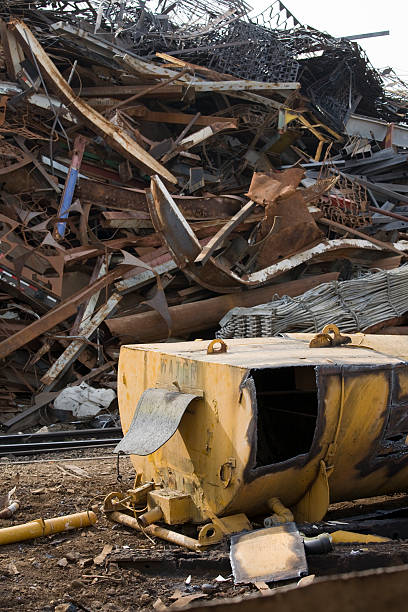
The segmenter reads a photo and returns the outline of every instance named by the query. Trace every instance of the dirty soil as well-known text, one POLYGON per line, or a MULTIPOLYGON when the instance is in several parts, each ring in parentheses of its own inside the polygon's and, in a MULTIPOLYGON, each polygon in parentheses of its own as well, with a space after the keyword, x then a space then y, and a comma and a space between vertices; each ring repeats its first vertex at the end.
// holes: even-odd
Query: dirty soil
MULTIPOLYGON (((206 598, 233 596, 254 589, 233 586, 231 580, 218 583, 213 581, 222 571, 225 578, 231 573, 227 554, 208 553, 208 568, 203 566, 198 555, 159 540, 152 541, 142 534, 110 522, 99 511, 97 524, 92 527, 2 546, 0 550, 0 610, 54 610, 55 606, 71 602, 78 610, 152 610, 155 603, 160 597, 164 605, 171 605, 182 595, 200 595, 206 598), (112 546, 112 551, 101 564, 96 564, 94 560, 108 544, 112 546), (185 584, 191 574, 191 584, 185 584), (197 560, 198 574, 194 570, 197 560)), ((121 482, 117 480, 116 457, 106 454, 105 458, 71 461, 62 459, 52 462, 27 463, 1 461, 1 493, 7 492, 14 484, 19 474, 17 490, 21 507, 12 520, 1 520, 1 527, 22 523, 38 518, 46 518, 83 511, 96 505, 100 507, 106 494, 111 491, 131 488, 134 478, 134 471, 128 458, 120 458, 121 482), (81 469, 83 474, 69 472, 72 465, 81 469)), ((99 456, 107 451, 99 448, 99 456)))
MULTIPOLYGON (((256 586, 233 585, 228 555, 228 544, 224 543, 204 553, 194 553, 159 540, 152 540, 140 533, 110 522, 98 510, 98 522, 91 527, 0 547, 0 610, 9 610, 73 612, 77 610, 92 611, 162 610, 166 607, 181 608, 188 604, 240 596, 256 592, 256 586), (225 581, 215 581, 221 575, 225 581)), ((120 475, 122 479, 118 482, 116 459, 105 449, 75 451, 57 460, 45 460, 58 454, 29 458, 29 462, 0 460, 1 486, 0 495, 6 492, 19 480, 17 491, 21 507, 12 520, 1 520, 1 527, 23 523, 35 519, 74 513, 101 506, 104 498, 109 491, 130 489, 134 479, 134 471, 128 458, 120 458, 120 475)), ((335 572, 337 568, 344 571, 408 562, 408 545, 403 542, 397 543, 373 545, 368 555, 366 547, 344 546, 326 556, 318 555, 309 558, 309 572, 318 575, 335 572), (353 562, 359 557, 361 566, 353 562)), ((406 498, 380 498, 379 503, 406 503, 406 498)), ((342 506, 332 508, 333 515, 341 513, 342 506)), ((194 527, 186 527, 186 533, 194 536, 194 527)), ((353 502, 342 509, 352 510, 353 502)), ((360 510, 364 502, 353 505, 360 510)))

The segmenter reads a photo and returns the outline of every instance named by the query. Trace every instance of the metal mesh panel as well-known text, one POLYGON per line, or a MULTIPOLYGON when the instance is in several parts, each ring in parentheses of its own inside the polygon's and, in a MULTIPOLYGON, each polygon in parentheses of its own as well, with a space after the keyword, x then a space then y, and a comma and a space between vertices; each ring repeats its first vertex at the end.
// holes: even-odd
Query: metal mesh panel
POLYGON ((262 81, 293 82, 297 79, 299 64, 292 56, 291 52, 280 41, 276 33, 263 27, 239 20, 229 25, 221 37, 226 46, 218 49, 212 56, 210 65, 221 72, 227 72, 241 78, 262 81))

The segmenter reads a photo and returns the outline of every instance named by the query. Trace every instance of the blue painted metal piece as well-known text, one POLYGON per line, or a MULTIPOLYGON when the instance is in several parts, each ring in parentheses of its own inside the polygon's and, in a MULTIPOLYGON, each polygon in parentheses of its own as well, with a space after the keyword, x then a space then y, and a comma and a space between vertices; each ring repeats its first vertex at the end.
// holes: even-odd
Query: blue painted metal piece
MULTIPOLYGON (((79 170, 71 167, 68 173, 60 207, 59 219, 64 219, 68 218, 69 211, 70 205, 71 207, 74 192, 79 172, 79 170)), ((66 228, 66 222, 62 221, 57 222, 57 230, 60 237, 64 236, 66 228)))
POLYGON ((62 219, 67 219, 69 214, 69 209, 71 206, 82 160, 87 140, 84 136, 79 135, 75 139, 70 168, 68 172, 58 212, 58 219, 56 229, 56 238, 63 238, 65 234, 67 222, 62 219))

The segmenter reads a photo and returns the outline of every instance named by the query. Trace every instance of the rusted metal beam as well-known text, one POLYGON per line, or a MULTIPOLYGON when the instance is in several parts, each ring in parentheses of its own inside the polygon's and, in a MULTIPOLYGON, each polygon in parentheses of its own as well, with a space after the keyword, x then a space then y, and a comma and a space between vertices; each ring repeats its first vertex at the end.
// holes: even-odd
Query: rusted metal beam
POLYGON ((239 211, 216 233, 202 250, 195 260, 195 262, 204 265, 212 255, 216 249, 220 248, 225 240, 251 213, 256 208, 257 204, 252 201, 250 201, 239 211))
POLYGON ((122 296, 114 292, 108 300, 90 320, 84 322, 79 329, 79 334, 80 338, 74 339, 71 343, 53 364, 46 374, 41 378, 41 382, 46 385, 45 391, 51 391, 54 387, 55 381, 63 375, 78 356, 81 351, 85 348, 86 344, 85 340, 89 338, 106 318, 110 315, 117 306, 122 298, 122 296))
MULTIPOLYGON (((82 302, 78 308, 75 320, 70 331, 70 335, 74 336, 78 335, 80 329, 89 319, 93 313, 99 298, 100 290, 92 295, 89 299, 84 302, 82 302)), ((102 277, 106 272, 109 266, 110 260, 110 256, 103 256, 99 257, 96 262, 91 276, 89 280, 89 285, 95 282, 97 279, 102 277)))
MULTIPOLYGON (((299 295, 312 288, 338 278, 339 273, 329 273, 247 291, 219 296, 214 298, 173 306, 169 308, 172 324, 172 336, 183 336, 218 326, 219 320, 233 307, 250 307, 265 303, 271 300, 275 294, 294 296, 299 295)), ((112 333, 125 341, 146 342, 152 342, 168 337, 168 328, 163 318, 155 310, 107 320, 106 324, 112 333)))
POLYGON ((372 243, 383 250, 390 251, 399 255, 406 256, 405 253, 393 246, 392 244, 381 241, 355 229, 325 218, 319 218, 317 222, 326 225, 338 231, 347 232, 354 235, 364 239, 372 243))
POLYGON ((237 80, 235 81, 205 81, 197 82, 193 81, 191 84, 194 88, 196 92, 222 92, 249 91, 276 92, 282 92, 295 91, 299 89, 300 84, 296 82, 285 83, 283 82, 272 83, 246 80, 237 80))
MULTIPOLYGON (((77 189, 81 203, 90 202, 94 205, 108 207, 112 209, 118 208, 122 211, 149 211, 145 191, 140 189, 119 187, 120 186, 88 180, 80 183, 77 189)), ((233 195, 224 195, 204 197, 173 195, 174 199, 186 219, 191 220, 220 219, 227 219, 236 214, 247 199, 233 195)), ((107 247, 113 246, 116 241, 106 241, 107 247)), ((76 251, 71 249, 72 253, 76 251)))
POLYGON ((103 226, 114 228, 132 228, 136 229, 143 228, 147 228, 151 229, 153 226, 148 212, 138 211, 126 211, 122 212, 118 211, 102 211, 102 215, 104 219, 103 226))
POLYGON ((102 288, 110 284, 122 275, 126 268, 120 265, 106 274, 91 285, 81 290, 72 296, 62 302, 43 316, 15 334, 0 343, 0 359, 3 359, 18 349, 24 346, 28 343, 42 334, 48 331, 75 313, 78 305, 80 304, 102 288))
POLYGON ((173 96, 180 99, 186 86, 172 84, 163 86, 160 90, 150 93, 146 93, 146 86, 140 85, 128 85, 106 86, 94 86, 86 87, 80 90, 75 90, 75 93, 80 94, 84 98, 88 97, 92 98, 107 97, 113 96, 118 97, 130 96, 144 92, 143 95, 148 98, 165 97, 173 96))
POLYGON ((103 206, 118 207, 122 210, 126 209, 133 210, 148 211, 148 207, 144 190, 124 188, 106 183, 102 183, 90 180, 81 181, 77 189, 81 202, 89 202, 103 206))
MULTIPOLYGON (((131 113, 132 117, 142 117, 147 121, 176 124, 188 125, 189 123, 195 116, 191 114, 178 112, 168 112, 152 111, 142 105, 138 106, 140 107, 131 108, 131 113)), ((239 119, 231 117, 223 117, 216 115, 211 116, 199 115, 194 123, 197 125, 204 126, 212 125, 215 123, 227 123, 238 128, 239 119)), ((130 109, 126 109, 127 113, 130 109)))
POLYGON ((59 95, 64 103, 69 105, 71 111, 76 115, 93 131, 105 138, 107 142, 112 148, 138 166, 143 165, 162 176, 172 183, 177 184, 177 178, 150 155, 128 135, 126 131, 110 123, 107 119, 76 96, 73 91, 27 26, 21 20, 13 19, 8 26, 15 34, 28 55, 35 57, 44 77, 59 95))
POLYGON ((408 222, 408 216, 404 216, 391 211, 383 210, 383 209, 372 206, 368 206, 368 209, 372 212, 402 221, 407 222, 408 222))

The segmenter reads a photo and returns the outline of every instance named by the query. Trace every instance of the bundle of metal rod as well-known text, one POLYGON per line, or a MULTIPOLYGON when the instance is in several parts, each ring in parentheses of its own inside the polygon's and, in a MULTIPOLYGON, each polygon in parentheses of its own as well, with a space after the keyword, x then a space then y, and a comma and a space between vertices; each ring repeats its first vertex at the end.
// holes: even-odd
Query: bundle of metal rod
POLYGON ((220 322, 220 330, 216 335, 221 338, 248 337, 268 337, 287 332, 318 332, 327 324, 336 323, 343 332, 363 331, 376 325, 400 317, 408 312, 408 263, 390 272, 382 271, 365 275, 360 278, 342 282, 332 281, 310 290, 298 297, 293 298, 287 296, 253 308, 233 308, 220 322))

